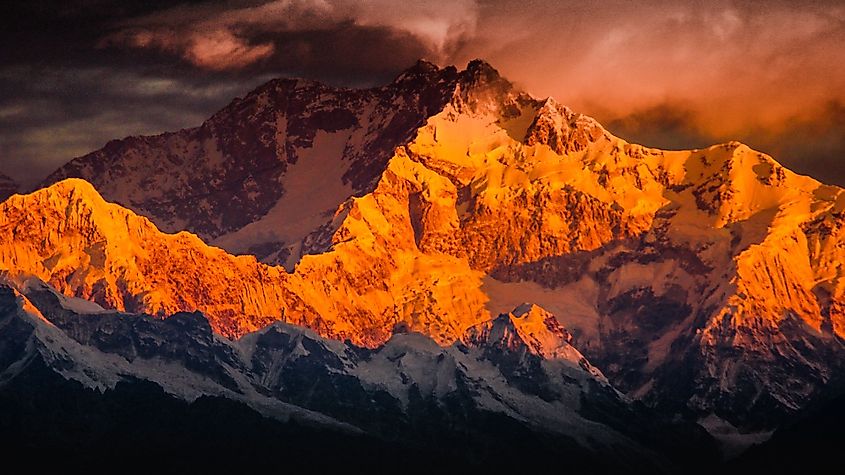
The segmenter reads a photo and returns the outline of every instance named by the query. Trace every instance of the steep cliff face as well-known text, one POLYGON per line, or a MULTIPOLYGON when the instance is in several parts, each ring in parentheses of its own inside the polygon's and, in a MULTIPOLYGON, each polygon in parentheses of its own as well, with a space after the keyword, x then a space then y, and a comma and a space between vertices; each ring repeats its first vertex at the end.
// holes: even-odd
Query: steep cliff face
MULTIPOLYGON (((464 267, 463 273, 451 274, 450 269, 461 269, 458 260, 445 256, 434 258, 415 256, 403 239, 411 234, 410 226, 403 222, 396 225, 396 231, 408 226, 407 234, 395 233, 390 242, 379 241, 376 236, 361 232, 337 250, 302 262, 295 274, 288 274, 283 268, 260 263, 252 256, 233 256, 220 249, 208 246, 191 233, 166 234, 159 231, 149 220, 115 204, 105 202, 89 183, 72 178, 31 194, 13 197, 0 205, 0 235, 4 244, 0 253, 0 267, 15 276, 35 275, 66 294, 87 299, 109 308, 150 313, 163 316, 176 311, 205 311, 215 331, 232 338, 279 320, 306 325, 329 337, 351 340, 359 344, 376 345, 388 339, 395 324, 405 321, 411 329, 425 332, 447 345, 468 326, 488 316, 480 290, 481 275, 464 267)), ((392 234, 390 229, 382 228, 382 233, 392 234)))
POLYGON ((441 69, 422 61, 388 85, 367 90, 336 88, 308 80, 283 79, 273 80, 226 106, 199 127, 149 137, 131 137, 110 142, 102 149, 67 163, 44 181, 45 186, 67 178, 82 178, 92 183, 103 196, 151 219, 160 228, 168 232, 187 230, 232 252, 253 254, 267 262, 294 264, 302 254, 321 249, 327 238, 324 229, 337 205, 351 196, 370 192, 396 146, 408 142, 425 119, 441 109, 462 79, 455 68, 441 69))
MULTIPOLYGON (((735 142, 692 151, 663 151, 626 143, 592 120, 548 99, 538 100, 516 89, 487 64, 476 60, 463 72, 422 63, 382 89, 334 92, 314 83, 275 81, 226 109, 193 134, 236 116, 244 131, 219 128, 219 140, 264 147, 275 129, 273 183, 260 184, 263 207, 244 207, 226 185, 214 191, 234 202, 172 208, 151 208, 160 189, 169 197, 193 197, 197 187, 181 181, 145 185, 132 181, 141 176, 140 163, 164 163, 156 181, 217 164, 203 151, 188 169, 169 159, 133 159, 101 152, 73 162, 56 175, 83 174, 109 197, 147 213, 171 230, 184 226, 204 233, 225 248, 267 257, 246 244, 282 240, 287 251, 265 260, 285 263, 288 270, 263 264, 251 257, 232 257, 187 234, 163 235, 144 219, 105 202, 81 181, 65 181, 25 197, 12 198, 0 207, 0 265, 13 273, 33 273, 65 292, 117 308, 131 308, 164 315, 179 310, 206 312, 214 329, 233 338, 278 318, 311 328, 323 335, 373 347, 389 339, 396 324, 430 335, 442 345, 464 338, 466 330, 528 301, 553 312, 569 331, 576 346, 619 388, 665 409, 751 430, 770 427, 841 370, 845 324, 843 285, 845 191, 790 172, 767 156, 735 142), (309 122, 304 117, 335 116, 317 110, 368 110, 347 123, 309 122), (250 122, 257 109, 281 121, 260 137, 242 135, 264 129, 250 122), (231 205, 245 222, 232 226, 204 227, 231 205), (415 112, 396 130, 390 124, 404 107, 415 112), (341 188, 324 184, 342 170, 341 188)), ((250 186, 251 180, 217 165, 201 182, 250 186)), ((255 153, 227 153, 222 162, 256 174, 255 153)), ((144 158, 175 149, 158 141, 144 158)))
POLYGON ((219 249, 209 247, 194 235, 184 232, 172 235, 161 233, 149 220, 115 204, 105 202, 91 185, 79 179, 70 179, 31 194, 12 197, 0 206, 0 231, 4 244, 0 254, 0 266, 14 275, 30 275, 38 277, 66 294, 90 300, 108 308, 164 315, 185 309, 206 308, 214 317, 215 329, 225 335, 234 335, 257 329, 279 318, 280 302, 288 300, 281 285, 285 277, 284 270, 261 265, 251 256, 234 257, 219 249))
POLYGON ((764 428, 796 408, 843 367, 841 251, 842 190, 790 172, 769 157, 736 142, 693 151, 666 152, 629 144, 603 130, 596 122, 550 102, 497 91, 473 103, 458 96, 439 114, 432 117, 405 150, 410 160, 448 180, 426 179, 417 202, 409 201, 417 246, 427 254, 443 253, 467 259, 471 268, 487 273, 484 290, 494 314, 525 300, 550 308, 573 333, 577 345, 600 366, 611 381, 638 396, 671 410, 724 419, 744 428, 764 428))

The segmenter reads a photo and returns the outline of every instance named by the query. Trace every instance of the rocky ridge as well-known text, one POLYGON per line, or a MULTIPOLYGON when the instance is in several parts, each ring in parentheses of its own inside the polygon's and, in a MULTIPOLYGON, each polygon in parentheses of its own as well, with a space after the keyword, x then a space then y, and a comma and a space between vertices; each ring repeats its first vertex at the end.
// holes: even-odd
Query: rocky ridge
MULTIPOLYGON (((204 310, 214 329, 233 338, 278 319, 310 327, 322 335, 373 347, 389 339, 397 323, 430 335, 445 346, 463 337, 465 330, 528 300, 552 311, 569 330, 575 343, 619 388, 654 405, 717 426, 756 430, 770 428, 841 371, 843 320, 843 190, 788 171, 768 156, 735 142, 692 151, 662 151, 624 142, 587 117, 576 113, 550 99, 538 100, 516 89, 487 64, 476 60, 463 72, 420 63, 386 89, 410 83, 410 90, 439 91, 437 107, 418 108, 417 125, 374 167, 354 165, 348 169, 371 177, 354 182, 345 174, 340 184, 351 183, 352 191, 339 197, 327 221, 304 235, 303 247, 320 253, 285 262, 291 272, 264 265, 249 257, 230 257, 180 233, 201 251, 163 252, 150 262, 178 261, 196 281, 182 281, 156 296, 163 284, 148 275, 173 275, 148 267, 125 273, 124 283, 106 277, 84 251, 102 240, 87 227, 78 236, 59 198, 52 213, 58 222, 25 221, 24 211, 64 187, 86 187, 80 182, 68 181, 4 204, 0 229, 18 250, 0 249, 1 265, 13 272, 34 274, 68 294, 94 299, 114 308, 128 308, 126 301, 140 300, 137 309, 165 315, 178 310, 204 310), (75 252, 63 253, 65 233, 80 239, 75 252), (218 256, 212 265, 179 256, 218 256), (52 265, 56 255, 69 256, 66 267, 52 265), (131 283, 151 279, 139 288, 131 283)), ((68 165, 104 190, 131 189, 123 177, 87 164, 137 161, 99 153, 68 165)), ((112 222, 110 215, 96 213, 95 221, 112 222)), ((259 210, 246 219, 262 220, 259 210)), ((147 240, 161 239, 152 230, 147 240)), ((191 190, 176 184, 177 193, 191 190)), ((284 220, 270 223, 284 229, 284 220)))
MULTIPOLYGON (((601 452, 610 464, 634 463, 657 470, 671 466, 669 458, 658 453, 669 442, 643 436, 645 429, 625 424, 626 418, 669 430, 684 430, 646 413, 612 388, 573 347, 559 357, 543 358, 539 353, 559 347, 540 348, 516 337, 515 345, 534 348, 538 354, 491 347, 485 339, 473 338, 444 349, 422 334, 397 332, 385 345, 371 350, 320 337, 309 330, 278 322, 233 342, 215 335, 201 313, 180 313, 163 320, 101 309, 86 301, 66 297, 36 279, 17 280, 6 277, 0 293, 0 384, 8 384, 28 374, 36 366, 105 392, 122 382, 144 380, 160 385, 166 393, 189 402, 201 397, 221 397, 239 402, 270 418, 339 433, 366 433, 378 439, 414 442, 411 438, 437 432, 441 439, 475 431, 475 418, 501 418, 500 425, 511 425, 525 437, 533 433, 546 433, 546 440, 558 440, 556 451, 578 451, 590 458, 601 452)), ((536 308, 528 314, 502 315, 497 321, 531 320, 531 335, 549 341, 560 335, 561 327, 536 308), (534 325, 546 321, 550 327, 534 325)), ((491 437, 481 432, 474 437, 491 437)))

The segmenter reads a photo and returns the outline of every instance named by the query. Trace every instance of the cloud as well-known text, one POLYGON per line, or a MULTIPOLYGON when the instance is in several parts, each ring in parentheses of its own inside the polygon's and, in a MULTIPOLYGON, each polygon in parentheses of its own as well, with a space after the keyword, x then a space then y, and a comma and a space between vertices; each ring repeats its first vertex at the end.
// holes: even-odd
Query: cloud
POLYGON ((664 102, 631 111, 624 115, 615 117, 604 122, 604 126, 617 136, 647 145, 670 149, 700 148, 711 144, 717 139, 701 130, 697 122, 696 112, 692 105, 679 103, 664 102))
POLYGON ((141 29, 117 35, 100 44, 108 45, 110 41, 123 41, 136 48, 156 48, 166 51, 180 54, 184 59, 199 67, 215 70, 239 69, 271 56, 276 48, 272 43, 253 44, 225 29, 206 31, 193 32, 187 35, 182 35, 167 31, 157 32, 141 29))
POLYGON ((775 131, 765 129, 751 131, 742 139, 751 145, 774 156, 783 164, 797 172, 815 177, 829 183, 845 186, 845 102, 831 101, 811 115, 797 114, 792 118, 784 121, 783 127, 775 131))
POLYGON ((473 0, 400 2, 389 0, 182 0, 178 7, 169 1, 111 2, 103 0, 35 0, 2 4, 0 43, 15 46, 0 50, 0 170, 12 163, 22 179, 49 172, 52 165, 99 147, 110 138, 190 127, 270 76, 304 76, 337 85, 360 87, 385 83, 420 57, 446 64, 462 65, 477 56, 488 60, 507 77, 537 96, 549 96, 597 118, 616 134, 647 145, 671 148, 699 147, 731 139, 742 140, 802 172, 845 186, 845 128, 841 112, 845 97, 845 7, 840 0, 701 1, 664 0, 587 2, 571 0, 473 0))
POLYGON ((700 125, 699 113, 688 104, 666 102, 634 111, 605 122, 605 127, 613 133, 630 141, 654 147, 673 149, 704 148, 712 144, 733 140, 739 140, 770 155, 795 172, 812 176, 828 183, 845 185, 845 104, 836 101, 832 101, 812 112, 796 111, 795 115, 780 122, 776 128, 760 126, 721 134, 713 133, 700 125))
POLYGON ((235 78, 225 80, 218 78, 175 77, 102 67, 65 68, 49 72, 37 67, 23 66, 0 70, 0 163, 3 172, 15 178, 25 186, 31 186, 71 158, 82 155, 101 147, 110 140, 131 135, 153 134, 197 125, 233 99, 269 79, 267 75, 254 77, 247 81, 235 78))
POLYGON ((460 40, 473 34, 477 19, 477 7, 472 0, 457 0, 446 3, 431 1, 403 3, 386 0, 371 0, 366 2, 310 0, 301 1, 277 0, 255 5, 243 5, 237 8, 221 9, 219 5, 213 4, 200 8, 177 7, 124 22, 117 31, 105 37, 99 45, 106 47, 123 46, 142 49, 154 49, 178 55, 198 67, 214 70, 242 69, 278 54, 281 63, 300 45, 290 39, 297 37, 294 33, 331 32, 352 26, 364 29, 388 30, 398 36, 412 37, 435 59, 444 59, 460 40))
POLYGON ((533 0, 522 3, 488 1, 481 4, 478 33, 452 56, 457 64, 475 56, 485 57, 510 78, 537 96, 552 96, 618 130, 617 134, 655 146, 676 148, 702 146, 712 142, 741 139, 822 179, 845 185, 845 147, 836 139, 837 129, 823 126, 830 117, 830 103, 845 105, 845 3, 801 0, 760 2, 715 0, 711 2, 689 2, 653 0, 645 2, 608 1, 596 6, 582 2, 533 0), (825 135, 814 138, 802 130, 826 130, 825 135), (827 170, 808 165, 827 161, 827 170), (810 152, 838 158, 810 158, 810 152), (818 143, 828 144, 820 151, 818 143))
POLYGON ((752 123, 775 126, 799 110, 822 107, 830 98, 845 99, 845 51, 845 27, 840 16, 842 9, 814 2, 769 2, 762 4, 747 2, 610 2, 598 7, 586 7, 564 0, 556 3, 532 2, 516 13, 502 8, 501 3, 486 3, 484 23, 489 31, 466 44, 461 60, 478 55, 485 56, 514 79, 541 95, 552 95, 581 109, 600 108, 629 112, 664 102, 689 102, 701 116, 701 125, 717 133, 739 129, 752 123))

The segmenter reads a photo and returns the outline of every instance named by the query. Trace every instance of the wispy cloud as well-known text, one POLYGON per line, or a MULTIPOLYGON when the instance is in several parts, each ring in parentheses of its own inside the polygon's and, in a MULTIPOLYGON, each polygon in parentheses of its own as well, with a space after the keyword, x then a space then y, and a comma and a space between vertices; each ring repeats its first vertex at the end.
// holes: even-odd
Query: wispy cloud
POLYGON ((198 125, 216 110, 253 87, 267 80, 270 76, 256 76, 247 81, 237 79, 212 81, 144 74, 129 70, 120 71, 99 67, 70 68, 47 73, 37 68, 19 67, 0 71, 0 82, 4 87, 0 94, 0 170, 28 186, 32 185, 70 159, 101 147, 110 140, 131 135, 152 134, 198 125))
POLYGON ((475 30, 478 12, 477 6, 473 0, 403 2, 388 0, 371 0, 367 2, 314 0, 276 0, 257 5, 245 5, 237 8, 221 9, 219 5, 189 8, 179 7, 159 12, 126 22, 116 31, 103 39, 100 46, 126 46, 143 49, 150 48, 176 54, 198 67, 214 70, 240 69, 271 57, 275 54, 284 55, 295 45, 286 42, 292 32, 316 32, 330 30, 346 25, 381 28, 409 35, 416 39, 437 59, 445 59, 461 39, 471 36, 475 30))
POLYGON ((303 76, 352 87, 383 83, 422 56, 443 64, 462 64, 481 56, 536 96, 552 96, 582 112, 594 115, 619 135, 648 145, 675 148, 696 147, 731 139, 743 140, 798 170, 845 185, 845 147, 841 109, 845 101, 845 9, 841 0, 773 0, 764 2, 735 0, 663 0, 586 2, 579 0, 469 0, 400 2, 392 0, 187 0, 179 7, 163 0, 144 2, 108 2, 97 0, 31 0, 0 20, 0 42, 14 47, 0 49, 0 169, 13 161, 21 174, 35 175, 68 158, 101 146, 107 139, 190 126, 269 76, 303 76))

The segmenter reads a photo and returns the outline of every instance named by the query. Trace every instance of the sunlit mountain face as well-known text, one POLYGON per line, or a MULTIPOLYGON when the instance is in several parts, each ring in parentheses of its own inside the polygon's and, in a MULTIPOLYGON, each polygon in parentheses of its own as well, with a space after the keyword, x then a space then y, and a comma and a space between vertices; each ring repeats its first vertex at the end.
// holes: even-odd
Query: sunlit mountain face
MULTIPOLYGON (((593 28, 570 40, 585 50, 572 58, 573 70, 602 48, 581 44, 585 35, 626 58, 657 58, 661 46, 612 22, 603 26, 604 8, 530 2, 524 12, 505 2, 418 2, 400 10, 392 2, 207 2, 137 6, 87 1, 81 10, 45 2, 6 7, 17 19, 1 71, 0 121, 16 121, 1 132, 0 186, 0 454, 49 466, 241 470, 245 468, 366 471, 557 470, 596 473, 777 472, 822 467, 826 457, 805 457, 809 450, 833 450, 845 433, 837 404, 845 395, 845 194, 838 184, 845 171, 826 156, 781 157, 801 144, 797 132, 769 153, 737 140, 697 143, 719 135, 702 126, 696 139, 673 125, 670 151, 622 134, 660 136, 661 120, 647 114, 623 121, 609 112, 644 100, 650 88, 621 74, 601 78, 621 85, 597 104, 570 75, 540 74, 547 54, 537 43, 548 36, 536 11, 560 19, 594 14, 593 28), (526 32, 511 44, 524 60, 492 50, 490 33, 515 30, 526 32), (574 92, 555 97, 535 92, 555 81, 574 92), (40 22, 55 26, 53 36, 29 30, 40 22), (34 112, 53 107, 63 122, 34 112), (494 61, 460 58, 489 51, 494 61)), ((762 12, 729 3, 707 10, 680 2, 660 7, 689 31, 677 41, 686 45, 702 31, 763 46, 768 26, 795 12, 793 25, 841 36, 843 12, 839 5, 773 6, 762 12)), ((722 132, 741 138, 778 135, 727 107, 722 132)), ((838 72, 830 69, 795 91, 836 105, 838 72)), ((826 41, 808 33, 805 67, 831 51, 826 41)), ((750 69, 762 52, 736 44, 723 56, 747 55, 750 69)), ((665 69, 660 76, 668 91, 689 77, 665 69)), ((837 133, 835 113, 813 138, 837 133)), ((691 107, 699 121, 710 112, 700 97, 691 107)), ((777 114, 754 99, 744 103, 770 118, 777 114)), ((711 76, 729 96, 733 84, 711 76)), ((792 69, 775 63, 772 78, 792 69)), ((724 64, 706 55, 703 64, 724 64)))

